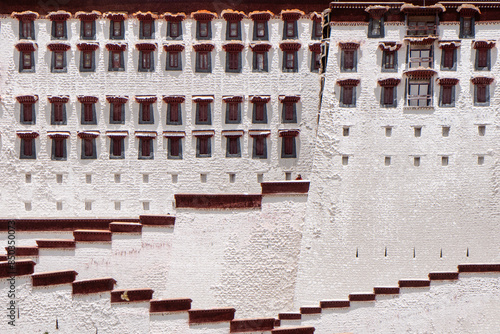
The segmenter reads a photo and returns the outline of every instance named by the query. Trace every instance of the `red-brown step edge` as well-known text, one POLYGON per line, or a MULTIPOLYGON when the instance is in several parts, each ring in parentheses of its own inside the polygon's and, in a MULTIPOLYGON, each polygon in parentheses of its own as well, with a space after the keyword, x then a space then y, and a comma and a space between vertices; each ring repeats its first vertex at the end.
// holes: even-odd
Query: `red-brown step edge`
POLYGON ((410 288, 425 287, 429 287, 430 285, 430 280, 399 280, 399 282, 398 283, 400 288, 410 288))
POLYGON ((32 274, 32 284, 35 288, 35 286, 45 286, 63 284, 73 283, 78 273, 73 270, 67 270, 65 271, 59 271, 47 272, 32 274))
POLYGON ((172 299, 150 300, 150 313, 161 312, 173 312, 188 311, 191 307, 192 300, 187 298, 180 298, 176 299, 172 299))
POLYGON ((29 275, 34 272, 34 267, 36 263, 30 259, 26 259, 24 260, 16 260, 14 264, 12 264, 6 261, 4 262, 0 262, 0 278, 8 278, 14 276, 29 275))
POLYGON ((19 246, 17 247, 13 247, 13 249, 9 249, 9 247, 5 247, 7 254, 9 254, 19 256, 38 256, 39 254, 39 250, 37 246, 19 246))
POLYGON ((268 331, 274 329, 275 318, 259 318, 257 319, 235 319, 230 322, 230 333, 254 332, 259 331, 268 331))
POLYGON ((472 272, 500 272, 500 264, 460 264, 462 265, 458 265, 458 269, 459 273, 472 272))
POLYGON ((144 288, 142 289, 118 290, 111 291, 111 303, 130 302, 136 302, 151 301, 154 292, 152 289, 144 288))
POLYGON ((38 246, 38 248, 75 248, 76 243, 75 240, 71 239, 42 239, 40 240, 36 240, 36 242, 38 246))
POLYGON ((205 323, 228 322, 234 319, 235 308, 217 308, 215 309, 194 309, 188 310, 189 318, 189 324, 205 323))
POLYGON ((1 254, 0 257, 0 261, 7 261, 8 259, 7 255, 5 254, 1 254))
POLYGON ((72 283, 73 294, 87 294, 105 292, 113 290, 114 285, 117 281, 112 278, 101 278, 99 279, 92 279, 86 280, 76 281, 72 283))
POLYGON ((400 288, 398 287, 374 287, 374 292, 376 295, 381 294, 399 294, 400 292, 400 288))
POLYGON ((159 215, 141 215, 140 217, 140 221, 142 225, 159 226, 171 226, 175 225, 175 216, 159 215))
POLYGON ((113 222, 109 224, 109 230, 113 233, 140 233, 142 232, 142 228, 143 224, 138 223, 118 222, 113 222))
POLYGON ((296 193, 308 193, 310 181, 277 181, 275 182, 262 182, 261 184, 262 194, 275 194, 296 193))
POLYGON ((281 325, 281 320, 279 319, 275 319, 274 323, 274 327, 280 327, 281 325))
MULTIPOLYGON (((89 218, 91 219, 13 219, 15 220, 0 219, 0 231, 8 231, 11 222, 14 221, 16 231, 71 231, 83 229, 109 230, 109 224, 117 219, 95 219, 89 218)), ((135 218, 120 218, 120 221, 133 222, 139 222, 139 219, 135 218)))
POLYGON ((108 242, 112 241, 112 235, 111 231, 99 230, 74 230, 73 234, 75 241, 83 241, 92 242, 96 241, 101 242, 108 242))
POLYGON ((321 307, 301 307, 300 309, 300 313, 303 314, 320 314, 322 311, 321 307))
POLYGON ((375 301, 375 294, 373 293, 358 293, 354 294, 349 294, 349 299, 351 302, 354 301, 375 301))
POLYGON ((240 194, 174 194, 175 200, 176 208, 186 208, 209 209, 240 209, 261 208, 262 196, 261 194, 250 195, 240 194))
POLYGON ((278 316, 279 319, 282 320, 300 320, 301 318, 301 314, 299 313, 279 313, 278 316))
POLYGON ((270 332, 272 333, 279 334, 313 334, 316 328, 312 327, 283 327, 285 328, 274 329, 270 332))
POLYGON ((433 272, 428 274, 429 280, 457 280, 459 277, 459 273, 457 272, 433 272))
POLYGON ((321 301, 320 303, 320 307, 323 308, 342 308, 349 307, 350 305, 350 301, 348 300, 335 300, 331 301, 321 301))

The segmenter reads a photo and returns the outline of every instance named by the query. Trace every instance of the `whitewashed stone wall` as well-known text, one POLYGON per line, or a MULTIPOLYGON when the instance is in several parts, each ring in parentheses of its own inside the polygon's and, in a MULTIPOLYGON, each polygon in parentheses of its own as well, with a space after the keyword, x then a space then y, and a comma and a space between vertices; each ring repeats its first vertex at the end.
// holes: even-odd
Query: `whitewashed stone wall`
MULTIPOLYGON (((498 182, 499 164, 498 160, 500 87, 495 82, 490 86, 491 98, 490 107, 473 107, 473 86, 470 80, 476 76, 498 77, 500 72, 497 47, 491 53, 492 71, 475 71, 473 65, 475 54, 471 39, 463 39, 458 51, 457 71, 440 71, 441 51, 434 41, 434 68, 438 73, 433 78, 433 109, 409 110, 404 105, 407 42, 402 41, 406 33, 404 24, 386 24, 386 38, 367 39, 367 25, 348 26, 332 25, 324 93, 315 151, 296 293, 296 309, 305 303, 314 304, 324 298, 345 298, 349 292, 369 291, 376 285, 395 285, 400 278, 425 278, 430 270, 453 270, 459 262, 497 262, 500 258, 498 213, 499 209, 498 182), (340 41, 360 42, 357 73, 340 73, 340 41), (377 47, 380 41, 400 42, 404 44, 398 52, 398 73, 381 73, 382 51, 377 47), (402 78, 398 88, 397 108, 380 108, 380 88, 376 81, 390 77, 402 78), (436 78, 460 78, 456 91, 456 108, 438 108, 439 88, 436 78), (361 79, 356 91, 356 108, 339 108, 340 88, 335 81, 346 78, 361 79), (449 166, 441 166, 441 155, 449 155, 449 166), (414 126, 422 126, 421 137, 414 137, 414 126), (449 137, 442 137, 442 126, 450 126, 449 137), (477 127, 486 124, 486 135, 479 136, 477 127), (413 165, 413 156, 421 156, 419 168, 413 165), (385 137, 386 126, 392 126, 392 137, 385 137), (349 136, 343 136, 343 126, 350 126, 349 136), (478 155, 485 155, 484 165, 478 165, 478 155), (342 155, 349 156, 348 165, 342 165, 342 155), (385 156, 391 156, 391 166, 385 166, 385 156)), ((476 39, 498 40, 500 25, 476 23, 476 39)), ((459 24, 441 24, 439 28, 439 40, 458 40, 459 24)))
POLYGON ((68 73, 50 73, 51 52, 47 49, 50 39, 51 21, 43 18, 35 20, 35 32, 38 48, 35 53, 36 73, 19 73, 19 52, 14 48, 18 41, 19 21, 4 16, 1 20, 1 38, 0 63, 2 76, 0 115, 2 188, 0 195, 0 209, 4 217, 103 217, 136 216, 141 213, 163 214, 173 212, 173 193, 260 193, 257 174, 263 174, 263 180, 284 180, 286 172, 305 177, 311 169, 312 154, 318 109, 320 79, 318 73, 310 72, 311 54, 307 45, 318 41, 311 41, 313 21, 305 17, 298 21, 299 42, 302 46, 298 53, 299 73, 282 73, 282 53, 279 47, 283 33, 283 22, 278 17, 269 20, 269 35, 272 48, 269 52, 269 73, 252 73, 252 52, 249 46, 253 37, 253 22, 249 19, 242 20, 243 62, 242 74, 225 73, 225 52, 221 46, 225 44, 226 22, 223 18, 212 20, 212 40, 199 42, 211 42, 216 46, 212 54, 212 74, 194 73, 195 55, 192 45, 198 43, 195 39, 196 20, 186 19, 182 24, 183 33, 182 72, 165 70, 166 54, 162 44, 173 43, 166 40, 166 20, 156 20, 155 40, 139 40, 139 21, 132 18, 125 20, 125 40, 109 40, 109 19, 97 19, 96 40, 99 44, 96 54, 96 71, 92 73, 79 73, 80 52, 76 46, 80 41, 80 20, 68 19, 68 41, 72 48, 67 53, 68 73), (195 107, 191 97, 200 95, 214 95, 211 126, 194 125, 195 107), (186 101, 182 104, 183 126, 166 125, 166 104, 160 99, 165 95, 186 95, 186 101), (50 125, 50 104, 46 98, 51 95, 70 95, 67 107, 68 125, 50 125), (36 140, 37 160, 19 160, 20 140, 14 133, 18 130, 32 130, 41 134, 36 140), (47 137, 47 131, 71 131, 67 147, 68 161, 51 161, 51 139, 47 137), (38 95, 40 101, 36 105, 37 125, 24 125, 19 122, 20 106, 15 97, 22 95, 38 95), (252 141, 247 132, 251 129, 272 130, 268 142, 268 160, 252 159, 252 141), (138 160, 138 142, 133 133, 138 130, 157 131, 159 135, 154 141, 154 160, 138 160), (108 72, 108 54, 105 43, 126 42, 125 72, 108 72), (125 110, 126 120, 124 125, 109 124, 109 106, 105 95, 122 95, 130 97, 125 110), (156 43, 159 47, 154 53, 155 71, 151 73, 137 72, 139 52, 134 45, 141 42, 156 43), (297 159, 281 159, 281 140, 278 135, 278 129, 297 129, 301 130, 297 142, 297 159), (125 160, 109 160, 110 141, 104 133, 108 130, 129 130, 129 135, 125 140, 125 160), (96 139, 97 160, 80 160, 81 142, 76 133, 85 130, 100 130, 100 136, 96 139), (224 124, 225 110, 222 97, 228 95, 243 96, 241 125, 224 124), (167 139, 160 134, 165 131, 187 131, 183 142, 183 160, 167 160, 167 139), (213 129, 212 158, 196 158, 196 138, 190 134, 193 129, 213 129), (139 104, 133 99, 137 95, 153 95, 158 97, 158 102, 154 104, 154 125, 138 124, 139 104), (279 95, 300 95, 297 124, 281 123, 281 105, 279 95), (226 144, 220 130, 240 129, 246 131, 241 140, 242 158, 226 158, 226 144), (81 125, 79 95, 97 96, 99 100, 96 105, 97 125, 81 125), (268 124, 252 124, 252 110, 251 95, 269 95, 272 99, 268 105, 268 124), (207 183, 200 183, 200 173, 207 174, 207 183), (236 173, 235 183, 229 183, 229 173, 236 173), (150 201, 149 211, 143 211, 143 201, 150 201), (92 201, 92 210, 85 210, 85 201, 92 201), (86 184, 86 174, 92 174, 92 184, 86 184), (115 183, 114 174, 121 174, 121 183, 115 183), (121 210, 115 210, 114 201, 121 201, 121 210), (62 184, 56 183, 56 174, 62 174, 62 184), (62 210, 56 211, 56 201, 62 201, 62 210), (24 177, 27 173, 31 174, 31 183, 27 184, 24 177), (149 183, 143 183, 143 174, 149 174, 149 183), (172 174, 178 175, 178 183, 172 183, 172 174), (25 209, 25 202, 31 202, 31 212, 25 209))

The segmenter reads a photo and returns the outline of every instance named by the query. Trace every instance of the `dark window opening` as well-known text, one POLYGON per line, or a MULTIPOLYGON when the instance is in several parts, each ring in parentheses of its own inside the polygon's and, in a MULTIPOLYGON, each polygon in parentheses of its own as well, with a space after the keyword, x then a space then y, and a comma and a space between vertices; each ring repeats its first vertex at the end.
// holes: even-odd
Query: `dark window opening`
POLYGON ((253 111, 254 111, 253 123, 267 123, 266 106, 264 103, 254 103, 253 111))
POLYGON ((31 103, 24 103, 22 104, 21 105, 21 123, 30 124, 34 124, 35 122, 34 109, 34 105, 31 103))
POLYGON ((110 105, 111 107, 111 114, 110 123, 113 124, 124 124, 124 104, 115 102, 110 105))
POLYGON ((172 38, 176 38, 180 36, 180 22, 169 22, 169 36, 172 38))
POLYGON ((23 51, 25 52, 21 52, 22 62, 22 70, 24 71, 29 70, 33 70, 34 66, 33 57, 33 52, 27 51, 23 51))
POLYGON ((54 21, 53 24, 53 37, 59 39, 64 38, 66 37, 65 28, 66 22, 64 21, 54 21))
POLYGON ((396 87, 383 87, 384 94, 383 97, 383 104, 386 106, 393 106, 394 104, 394 88, 396 87))
POLYGON ((487 101, 487 86, 485 85, 476 85, 476 89, 477 93, 476 92, 477 99, 476 97, 477 103, 486 103, 487 101))
POLYGON ((442 50, 442 69, 445 70, 455 70, 456 68, 455 63, 456 65, 456 50, 447 48, 442 50))
POLYGON ((253 158, 257 158, 266 159, 267 157, 267 152, 266 137, 264 136, 255 136, 253 140, 253 148, 254 146, 253 158))
POLYGON ((53 68, 57 70, 63 70, 64 68, 64 52, 58 51, 54 51, 54 64, 53 68))
POLYGON ((153 159, 153 142, 152 138, 145 137, 141 137, 139 141, 139 159, 153 159))
POLYGON ((296 158, 295 139, 295 137, 291 136, 285 136, 283 137, 282 138, 282 158, 296 158))
POLYGON ((88 103, 84 104, 83 103, 84 115, 83 119, 85 123, 91 123, 94 121, 93 112, 93 104, 86 104, 88 103))
POLYGON ((422 107, 423 106, 432 106, 432 94, 431 85, 429 81, 425 81, 423 82, 408 82, 408 94, 407 105, 410 106, 422 107))
POLYGON ((168 158, 175 159, 175 158, 180 159, 182 158, 181 149, 181 138, 177 137, 170 137, 172 138, 168 138, 169 154, 168 158))
POLYGON ((20 159, 36 159, 35 139, 33 138, 21 138, 21 146, 20 159))
POLYGON ((21 30, 21 34, 20 39, 35 39, 34 32, 34 22, 32 21, 20 21, 21 30))
POLYGON ((443 106, 447 106, 452 105, 453 101, 452 95, 453 91, 453 86, 443 86, 441 87, 442 91, 441 103, 443 106))
POLYGON ((226 137, 227 144, 226 151, 226 157, 241 157, 240 144, 240 137, 236 137, 230 136, 231 137, 226 137))
POLYGON ((52 143, 52 160, 66 160, 66 139, 64 138, 53 138, 52 143))
POLYGON ((387 70, 394 70, 396 66, 396 52, 394 51, 384 51, 383 56, 383 68, 387 70))
POLYGON ((197 124, 210 124, 209 110, 209 106, 208 103, 198 103, 197 106, 197 124))
POLYGON ((93 21, 83 21, 81 22, 82 26, 82 35, 83 39, 93 39, 95 34, 94 29, 95 22, 93 21))
POLYGON ((200 136, 198 137, 197 138, 197 157, 210 157, 211 155, 211 137, 207 136, 200 136))
POLYGON ((111 153, 110 158, 114 159, 119 158, 124 158, 123 151, 124 138, 122 137, 110 137, 111 139, 111 153))
POLYGON ((154 123, 153 110, 152 104, 147 102, 143 102, 141 103, 140 104, 140 115, 139 124, 152 124, 154 123))
POLYGON ((198 22, 199 32, 199 37, 206 38, 210 37, 209 36, 208 25, 210 23, 206 22, 198 22))
POLYGON ((64 104, 60 103, 54 103, 52 104, 53 114, 53 120, 52 124, 65 124, 66 122, 64 112, 64 104))
POLYGON ((354 88, 352 87, 343 87, 343 93, 342 95, 343 101, 342 101, 344 105, 352 105, 353 103, 353 94, 354 88))

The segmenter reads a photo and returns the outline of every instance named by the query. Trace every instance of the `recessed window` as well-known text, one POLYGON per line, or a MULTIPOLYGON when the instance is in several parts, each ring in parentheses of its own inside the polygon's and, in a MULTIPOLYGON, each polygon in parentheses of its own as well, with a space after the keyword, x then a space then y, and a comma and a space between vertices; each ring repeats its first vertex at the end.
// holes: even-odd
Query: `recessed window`
POLYGON ((341 71, 344 72, 356 72, 357 70, 357 50, 347 49, 343 49, 341 53, 341 71))
POLYGON ((473 17, 461 17, 460 20, 460 38, 474 38, 475 34, 475 18, 473 17))
POLYGON ((66 138, 56 137, 52 139, 52 160, 66 160, 67 158, 66 142, 66 138))
POLYGON ((212 124, 211 119, 211 104, 207 102, 198 102, 196 108, 196 119, 195 124, 201 124, 210 125, 212 124))
POLYGON ((253 106, 252 123, 257 124, 263 124, 267 123, 267 103, 261 102, 263 103, 255 103, 254 101, 253 106))
POLYGON ((182 123, 181 103, 175 102, 169 102, 167 106, 167 125, 181 125, 182 123))
POLYGON ((154 22, 155 21, 147 20, 142 20, 140 23, 140 33, 139 38, 142 39, 150 39, 154 38, 155 27, 154 22))
POLYGON ((240 138, 239 136, 227 136, 226 139, 226 157, 241 157, 241 153, 240 138))
POLYGON ((209 21, 197 21, 197 39, 211 39, 212 35, 211 28, 211 22, 209 21))
POLYGON ((19 23, 20 23, 19 34, 19 39, 27 39, 34 40, 35 38, 35 32, 34 21, 30 20, 20 20, 19 23))
POLYGON ((414 136, 417 137, 421 137, 422 129, 422 127, 414 127, 414 136))
POLYGON ((297 118, 296 103, 294 102, 283 102, 282 105, 282 122, 285 123, 297 123, 297 118))
POLYGON ((286 21, 284 21, 284 28, 283 39, 293 39, 298 38, 297 20, 288 20, 286 21))
POLYGON ((110 103, 110 124, 124 124, 125 122, 125 104, 120 102, 114 102, 110 103))
POLYGON ((241 52, 226 52, 226 72, 239 73, 240 73, 242 68, 241 61, 241 52))
POLYGON ((108 70, 111 71, 124 71, 125 69, 124 56, 124 52, 120 50, 114 50, 109 52, 110 59, 109 60, 109 66, 108 70))
POLYGON ((81 124, 97 124, 97 121, 95 107, 95 103, 91 102, 85 102, 81 103, 81 124))
POLYGON ((32 203, 30 202, 25 202, 25 210, 27 211, 31 211, 32 209, 32 203))
POLYGON ((416 15, 414 16, 408 16, 407 21, 408 26, 407 27, 407 36, 421 36, 436 35, 437 29, 437 23, 436 25, 437 16, 431 15, 433 16, 426 16, 416 15))
POLYGON ((392 71, 396 72, 397 70, 397 51, 393 51, 385 50, 383 51, 382 62, 382 71, 387 72, 392 71))
POLYGON ((391 137, 392 135, 392 127, 385 127, 385 136, 387 137, 391 137))
MULTIPOLYGON (((35 138, 33 137, 23 137, 19 140, 21 141, 20 152, 20 159, 36 159, 36 153, 35 138)), ((29 177, 31 181, 31 174, 29 177)))
POLYGON ((298 72, 298 62, 297 51, 284 51, 283 54, 283 72, 298 72))
POLYGON ((63 175, 61 174, 56 174, 56 181, 58 184, 62 184, 63 182, 63 175))
POLYGON ((423 45, 412 45, 412 44, 408 47, 410 48, 409 53, 409 58, 408 62, 409 64, 409 68, 417 68, 421 67, 426 68, 433 68, 433 50, 432 46, 423 45))
POLYGON ((92 209, 92 201, 85 201, 85 210, 87 211, 91 211, 92 209))
POLYGON ((396 107, 397 105, 397 88, 394 86, 385 86, 381 88, 382 97, 381 95, 382 106, 385 107, 396 107))
POLYGON ((282 147, 281 158, 296 158, 296 140, 295 136, 283 136, 282 139, 282 147))
POLYGON ((266 21, 255 21, 254 23, 253 36, 253 40, 268 40, 268 22, 266 21))
POLYGON ((371 38, 379 38, 384 37, 384 21, 383 17, 379 18, 375 18, 371 17, 369 22, 368 31, 368 37, 371 38))
POLYGON ((51 124, 54 125, 66 125, 67 123, 66 111, 66 107, 65 103, 59 102, 55 102, 51 103, 51 124))
POLYGON ((414 157, 413 162, 414 166, 416 167, 420 166, 421 160, 421 158, 419 157, 414 157))
POLYGON ((120 136, 111 136, 110 139, 110 154, 109 158, 112 159, 123 159, 125 158, 124 149, 124 137, 120 136))
POLYGON ((53 51, 52 54, 52 62, 51 71, 54 73, 58 73, 67 72, 67 70, 66 51, 53 51))
POLYGON ((90 174, 86 174, 86 182, 87 184, 91 184, 92 182, 92 175, 90 174))
POLYGON ((408 86, 407 105, 415 107, 423 107, 432 106, 432 89, 431 80, 421 80, 409 79, 408 82, 408 86))
POLYGON ((455 105, 455 86, 447 85, 441 85, 440 96, 440 106, 443 107, 454 107, 455 105))
POLYGON ((96 145, 96 138, 94 137, 84 137, 82 138, 81 159, 95 159, 97 158, 96 145))
POLYGON ((450 132, 450 127, 448 126, 443 126, 442 129, 442 136, 444 137, 448 137, 450 132))
MULTIPOLYGON (((20 54, 19 65, 19 72, 28 72, 30 73, 35 72, 35 64, 34 51, 34 47, 30 46, 26 47, 26 49, 21 49, 20 54)), ((17 47, 21 48, 21 45, 17 47)))
POLYGON ((241 103, 237 102, 229 102, 227 103, 226 104, 226 124, 237 124, 241 123, 241 103))
POLYGON ((211 157, 211 137, 209 136, 197 136, 196 139, 197 139, 196 150, 196 156, 201 158, 202 157, 211 157))
POLYGON ((356 87, 354 86, 343 86, 341 87, 340 98, 340 107, 355 107, 356 103, 356 87))
POLYGON ((120 183, 121 181, 121 174, 114 174, 114 182, 116 183, 120 183))
POLYGON ((456 70, 456 66, 457 62, 456 60, 457 56, 457 49, 455 48, 443 48, 442 50, 441 65, 441 70, 456 70))
POLYGON ((489 85, 483 84, 476 84, 474 87, 474 105, 477 106, 489 106, 490 104, 489 85))
POLYGON ((52 39, 67 39, 67 32, 66 25, 66 21, 52 21, 52 39))
POLYGON ((258 183, 262 183, 264 181, 264 177, 263 173, 257 173, 257 181, 258 183))
POLYGON ((312 35, 312 39, 321 39, 323 34, 323 29, 321 20, 318 21, 316 20, 313 21, 312 35))
POLYGON ((88 72, 95 71, 95 51, 84 50, 86 51, 81 51, 81 56, 80 71, 83 72, 88 72))
POLYGON ((178 174, 171 174, 171 182, 173 183, 177 183, 178 181, 178 174))
POLYGON ((142 202, 143 210, 145 211, 149 211, 150 209, 150 202, 148 201, 144 201, 142 202))
POLYGON ((478 157, 477 161, 478 165, 484 165, 485 159, 485 157, 483 156, 478 156, 478 157))
POLYGON ((139 53, 139 65, 138 67, 139 71, 144 72, 150 72, 154 71, 154 53, 153 51, 149 51, 141 50, 139 53))
POLYGON ((350 132, 350 127, 343 127, 343 135, 344 137, 349 136, 350 132))
POLYGON ((151 137, 140 137, 139 140, 139 154, 138 158, 141 159, 154 159, 153 142, 153 141, 151 137))
POLYGON ((117 20, 113 21, 110 21, 110 39, 124 39, 124 21, 122 20, 117 20))
POLYGON ((391 158, 390 156, 386 156, 384 160, 385 167, 386 166, 390 166, 391 164, 391 158))
POLYGON ((268 52, 264 52, 264 51, 260 52, 254 51, 253 54, 253 71, 256 72, 268 72, 268 52))
POLYGON ((344 155, 343 157, 342 155, 342 165, 348 165, 349 163, 349 156, 344 155))
POLYGON ((265 136, 253 136, 253 153, 252 158, 255 159, 267 159, 267 137, 265 136))
POLYGON ((114 207, 116 211, 122 210, 121 209, 121 202, 119 201, 115 201, 114 203, 114 207))
POLYGON ((20 122, 23 124, 35 124, 35 110, 34 103, 21 103, 20 118, 20 122))
POLYGON ((180 137, 169 137, 168 140, 168 159, 182 159, 182 138, 180 137))
POLYGON ((441 159, 441 165, 444 166, 448 166, 449 162, 449 157, 447 156, 442 156, 441 159))
POLYGON ((25 174, 25 182, 27 183, 31 183, 32 181, 32 175, 30 173, 26 173, 28 174, 25 174))
POLYGON ((486 128, 486 126, 484 125, 479 125, 478 128, 478 135, 481 136, 485 136, 486 128))
POLYGON ((167 54, 167 63, 166 70, 182 70, 181 52, 175 51, 168 51, 167 54))
POLYGON ((226 39, 228 40, 232 40, 241 39, 241 23, 238 21, 228 21, 227 24, 226 39))
POLYGON ((202 183, 206 183, 207 181, 207 174, 202 174, 204 173, 200 174, 200 182, 202 183))
POLYGON ((292 180, 292 173, 290 172, 285 172, 285 180, 292 180))
POLYGON ((95 40, 96 26, 95 20, 91 20, 89 21, 81 21, 80 26, 80 38, 84 40, 95 40))
POLYGON ((143 174, 142 177, 143 183, 149 183, 149 174, 143 174))
POLYGON ((182 39, 182 26, 181 22, 179 22, 169 21, 167 27, 167 38, 170 39, 176 40, 177 39, 182 39))
POLYGON ((154 119, 153 104, 149 102, 140 102, 139 115, 139 124, 154 124, 154 119))
POLYGON ((56 210, 59 211, 63 210, 63 203, 61 201, 57 201, 56 204, 56 210))
POLYGON ((476 52, 475 70, 482 71, 490 71, 491 69, 491 49, 487 48, 478 48, 477 47, 476 52))
POLYGON ((200 72, 209 73, 211 72, 211 52, 206 52, 198 51, 200 52, 196 52, 196 72, 200 72))
POLYGON ((232 173, 229 173, 229 182, 231 183, 235 183, 236 178, 236 174, 232 173))

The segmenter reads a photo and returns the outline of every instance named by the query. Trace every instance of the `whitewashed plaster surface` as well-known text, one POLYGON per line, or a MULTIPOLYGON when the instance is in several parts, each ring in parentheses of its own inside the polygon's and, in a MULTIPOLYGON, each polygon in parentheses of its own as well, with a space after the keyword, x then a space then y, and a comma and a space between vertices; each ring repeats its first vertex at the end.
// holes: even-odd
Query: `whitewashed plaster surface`
MULTIPOLYGON (((296 290, 296 308, 327 298, 346 298, 351 291, 371 291, 373 286, 382 285, 394 286, 400 278, 426 278, 428 271, 456 271, 457 264, 471 262, 498 262, 500 257, 498 213, 499 209, 499 176, 500 166, 498 161, 500 88, 495 82, 490 86, 491 107, 473 107, 473 86, 469 80, 476 76, 498 77, 500 70, 497 49, 492 49, 492 71, 473 71, 474 53, 471 39, 463 39, 459 50, 457 71, 440 71, 441 50, 434 41, 434 68, 438 73, 434 76, 433 109, 411 110, 404 107, 404 101, 407 42, 403 41, 406 26, 386 24, 386 38, 367 39, 367 26, 332 26, 327 72, 314 158, 296 290), (398 52, 398 73, 381 73, 382 51, 377 47, 380 41, 400 42, 404 45, 398 52), (340 41, 359 41, 357 73, 340 73, 340 41), (380 78, 399 77, 397 108, 380 108, 380 88, 377 83, 380 78), (456 78, 460 80, 456 88, 456 108, 437 107, 439 88, 435 78, 456 78), (361 79, 356 91, 356 108, 339 108, 340 87, 335 83, 338 78, 361 79), (441 155, 449 155, 449 166, 441 166, 441 155), (422 126, 421 137, 414 137, 414 126, 422 126), (442 137, 442 126, 450 126, 449 137, 442 137), (486 125, 485 136, 478 135, 478 125, 486 125), (414 167, 413 156, 421 156, 420 167, 414 167), (392 126, 392 137, 385 137, 386 126, 392 126), (343 126, 351 127, 349 136, 343 136, 343 126), (478 165, 478 155, 485 155, 484 165, 478 165), (385 156, 391 156, 391 166, 384 166, 385 156), (342 155, 349 156, 348 165, 342 163, 342 155)), ((478 24, 476 28, 476 39, 499 39, 499 24, 478 24)), ((458 39, 458 23, 439 26, 440 39, 458 39)))
POLYGON ((226 73, 224 44, 231 42, 225 40, 226 24, 222 18, 212 21, 212 39, 208 41, 195 41, 196 22, 190 18, 183 21, 183 41, 166 41, 166 20, 156 20, 156 37, 152 40, 139 40, 139 21, 130 17, 125 22, 125 40, 109 40, 109 19, 98 19, 96 40, 99 44, 96 54, 96 71, 92 73, 79 73, 80 52, 76 46, 80 41, 80 20, 68 19, 68 41, 55 41, 50 39, 51 20, 41 18, 35 21, 36 49, 35 53, 36 73, 19 73, 19 53, 14 46, 18 43, 19 20, 3 16, 1 23, 0 69, 3 82, 0 92, 0 115, 2 188, 0 194, 0 209, 3 217, 119 217, 136 216, 140 213, 165 214, 173 211, 173 193, 260 193, 257 174, 263 174, 263 180, 284 180, 286 172, 306 177, 311 167, 318 107, 320 79, 318 73, 310 72, 311 56, 308 45, 317 41, 311 40, 313 21, 306 17, 298 21, 300 49, 298 53, 299 73, 282 73, 283 54, 278 45, 282 42, 283 22, 279 19, 269 20, 270 51, 268 55, 269 73, 252 73, 252 52, 249 46, 252 41, 253 23, 249 18, 242 21, 242 41, 245 45, 242 55, 242 74, 226 73), (212 55, 212 73, 194 73, 195 55, 192 45, 207 42, 216 45, 212 55), (68 73, 50 73, 51 54, 46 45, 60 42, 72 45, 67 53, 68 73), (37 160, 19 160, 20 140, 14 132, 19 130, 32 130, 41 134, 36 140, 37 160), (67 149, 68 161, 51 161, 51 141, 46 131, 71 131, 67 149), (186 100, 182 105, 182 126, 166 125, 166 105, 162 100, 163 95, 186 95, 186 100), (278 129, 300 129, 296 159, 282 159, 278 129), (212 125, 194 125, 195 105, 192 101, 192 96, 213 96, 212 113, 212 125), (108 43, 127 43, 124 72, 108 72, 108 52, 104 46, 108 43), (68 95, 67 111, 67 125, 50 125, 50 105, 47 96, 68 95), (139 52, 134 46, 138 43, 156 43, 158 47, 154 53, 155 71, 151 73, 137 72, 139 52), (80 160, 81 141, 77 136, 78 131, 99 130, 101 135, 96 139, 97 160, 80 160), (134 135, 134 131, 158 131, 158 136, 154 141, 154 160, 138 160, 138 140, 134 135), (22 95, 38 95, 35 125, 21 124, 19 120, 20 106, 15 97, 22 95), (104 133, 110 130, 127 130, 129 134, 125 141, 125 160, 109 160, 110 141, 104 133), (125 114, 125 125, 109 124, 109 106, 106 95, 129 96, 125 114), (272 131, 267 143, 268 159, 252 159, 252 138, 247 134, 250 129, 262 129, 272 131), (167 160, 167 139, 162 137, 163 131, 186 131, 186 136, 182 141, 183 160, 167 160), (138 124, 139 104, 135 102, 135 95, 152 95, 159 99, 154 105, 154 125, 138 124), (81 106, 76 97, 81 95, 97 96, 99 100, 96 105, 97 125, 80 125, 81 106), (196 140, 191 130, 215 130, 211 158, 196 158, 196 140), (225 107, 222 96, 243 96, 241 124, 225 124, 225 107), (297 106, 298 123, 281 123, 281 105, 278 96, 300 95, 301 99, 297 106), (267 95, 272 98, 268 106, 268 124, 252 124, 252 95, 267 95), (245 130, 241 143, 242 158, 226 158, 226 142, 221 130, 245 130), (166 54, 163 44, 180 44, 185 46, 182 56, 183 71, 165 71, 166 54), (200 183, 200 174, 207 174, 207 183, 200 183), (85 210, 85 201, 92 201, 92 210, 85 210), (229 183, 229 173, 236 174, 235 183, 229 183), (32 183, 26 183, 25 176, 29 172, 32 176, 32 183), (115 183, 114 174, 121 174, 121 183, 115 183), (62 174, 62 184, 56 183, 56 174, 62 174), (149 183, 143 183, 143 174, 149 174, 149 183), (142 210, 144 201, 150 202, 148 210, 142 210), (172 183, 172 174, 178 175, 178 183, 172 183), (121 202, 121 210, 115 210, 115 201, 121 202), (31 202, 31 212, 25 209, 25 202, 31 202), (91 174, 91 184, 86 184, 86 174, 91 174), (62 210, 56 210, 57 201, 62 202, 62 210))

